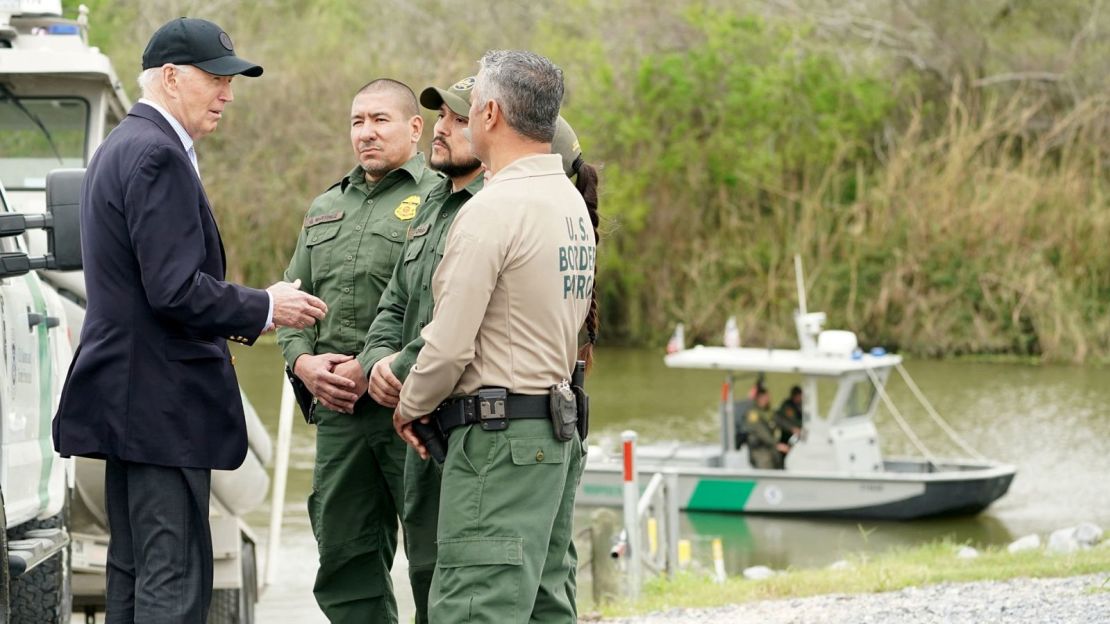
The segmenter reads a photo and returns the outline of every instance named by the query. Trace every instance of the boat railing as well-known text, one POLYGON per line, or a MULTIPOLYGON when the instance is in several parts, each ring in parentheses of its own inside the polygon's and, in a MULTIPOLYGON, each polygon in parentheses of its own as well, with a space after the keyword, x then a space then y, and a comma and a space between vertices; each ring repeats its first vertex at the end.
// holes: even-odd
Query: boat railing
MULTIPOLYGON (((954 428, 940 415, 914 381, 902 364, 898 363, 895 368, 916 399, 933 421, 946 435, 952 443, 971 456, 974 460, 987 461, 985 457, 962 438, 954 428)), ((933 472, 938 466, 938 458, 915 432, 887 392, 884 385, 874 370, 869 368, 866 372, 882 401, 904 434, 923 456, 933 472)))
POLYGON ((679 508, 678 475, 672 468, 653 474, 642 494, 639 488, 635 454, 637 435, 634 431, 625 431, 621 433, 623 468, 623 528, 610 554, 621 563, 626 577, 626 593, 633 602, 638 598, 645 572, 672 576, 678 565, 678 512, 679 508))
POLYGON ((917 385, 901 363, 897 363, 895 368, 907 386, 932 419, 950 439, 953 443, 973 458, 979 461, 987 461, 986 457, 965 441, 947 421, 940 415, 917 385))

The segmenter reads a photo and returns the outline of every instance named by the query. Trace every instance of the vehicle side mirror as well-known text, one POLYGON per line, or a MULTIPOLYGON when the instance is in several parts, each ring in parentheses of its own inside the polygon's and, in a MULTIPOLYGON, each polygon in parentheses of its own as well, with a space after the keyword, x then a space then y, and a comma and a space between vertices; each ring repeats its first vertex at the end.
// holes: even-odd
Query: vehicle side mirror
POLYGON ((47 230, 48 252, 53 257, 55 270, 66 271, 82 269, 80 219, 79 208, 82 182, 86 171, 82 169, 57 169, 48 173, 46 180, 46 210, 53 218, 53 227, 47 230))

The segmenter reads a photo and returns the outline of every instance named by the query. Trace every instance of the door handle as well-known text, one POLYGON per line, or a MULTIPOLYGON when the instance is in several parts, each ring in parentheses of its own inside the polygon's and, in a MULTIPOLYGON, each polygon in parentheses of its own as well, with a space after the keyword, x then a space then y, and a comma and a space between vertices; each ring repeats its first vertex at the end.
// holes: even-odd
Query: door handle
POLYGON ((37 325, 44 323, 48 330, 59 326, 60 322, 59 317, 55 317, 28 312, 28 323, 29 329, 33 329, 37 325))

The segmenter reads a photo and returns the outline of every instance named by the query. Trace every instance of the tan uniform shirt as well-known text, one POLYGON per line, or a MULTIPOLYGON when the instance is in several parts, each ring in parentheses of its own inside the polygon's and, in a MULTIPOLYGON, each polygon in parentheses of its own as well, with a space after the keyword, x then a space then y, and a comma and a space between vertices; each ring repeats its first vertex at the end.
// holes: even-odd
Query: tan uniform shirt
POLYGON ((569 377, 575 359, 577 338, 586 316, 592 294, 595 256, 594 235, 584 200, 563 172, 560 155, 539 155, 522 158, 501 170, 462 208, 448 234, 444 257, 433 278, 434 309, 432 322, 421 332, 426 343, 403 386, 397 413, 406 421, 428 414, 447 396, 474 394, 481 387, 502 387, 519 394, 546 394, 551 386, 569 377))

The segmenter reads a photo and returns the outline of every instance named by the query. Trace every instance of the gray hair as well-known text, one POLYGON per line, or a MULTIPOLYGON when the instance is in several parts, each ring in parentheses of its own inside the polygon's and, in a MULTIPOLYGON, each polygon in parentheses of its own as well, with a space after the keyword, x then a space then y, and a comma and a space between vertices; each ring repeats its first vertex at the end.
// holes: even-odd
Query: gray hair
POLYGON ((551 143, 555 133, 556 123, 564 93, 563 71, 546 58, 528 51, 506 50, 494 50, 486 53, 479 62, 480 68, 472 94, 480 108, 491 100, 497 101, 508 125, 523 137, 542 143, 551 143))
MULTIPOLYGON (((137 82, 141 92, 141 97, 150 98, 155 92, 156 87, 159 83, 161 71, 162 67, 145 68, 137 77, 137 82)), ((192 67, 188 65, 174 65, 180 72, 185 73, 192 70, 192 67)))

